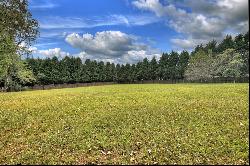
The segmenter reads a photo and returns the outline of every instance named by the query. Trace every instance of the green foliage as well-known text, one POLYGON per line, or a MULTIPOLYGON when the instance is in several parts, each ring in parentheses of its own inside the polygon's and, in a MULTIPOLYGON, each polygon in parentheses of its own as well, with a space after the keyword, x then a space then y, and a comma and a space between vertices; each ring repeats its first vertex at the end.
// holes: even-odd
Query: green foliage
POLYGON ((178 77, 182 79, 184 78, 184 74, 187 68, 187 67, 189 60, 189 53, 187 51, 183 51, 180 55, 179 60, 177 67, 178 73, 179 74, 178 77))
POLYGON ((28 12, 27 0, 1 0, 0 3, 0 81, 3 86, 5 90, 9 91, 16 90, 21 90, 22 86, 32 84, 35 80, 32 71, 28 69, 26 63, 21 59, 21 55, 25 53, 29 53, 27 48, 36 37, 38 33, 38 26, 37 22, 32 17, 29 11, 28 12))
POLYGON ((17 47, 11 39, 10 37, 5 37, 3 43, 0 43, 2 46, 0 49, 1 54, 0 55, 0 82, 3 82, 4 89, 8 91, 19 90, 21 90, 22 85, 31 84, 35 81, 35 79, 31 70, 29 70, 25 62, 21 60, 20 56, 15 53, 16 47, 17 47))
POLYGON ((188 67, 185 73, 185 77, 189 80, 197 80, 206 81, 212 78, 211 72, 212 74, 212 68, 211 64, 213 61, 212 56, 209 55, 204 52, 206 51, 200 50, 192 56, 188 65, 188 67))
POLYGON ((231 77, 236 78, 249 76, 249 50, 247 49, 248 41, 247 36, 239 34, 233 41, 231 36, 227 36, 218 46, 215 40, 208 42, 204 48, 203 45, 198 45, 190 55, 187 51, 182 51, 180 54, 174 51, 170 53, 163 53, 158 62, 155 57, 150 60, 146 58, 142 61, 135 64, 114 64, 87 60, 83 63, 79 58, 71 57, 66 57, 61 60, 55 58, 42 60, 38 59, 28 59, 28 62, 33 70, 37 78, 39 83, 44 84, 74 83, 95 82, 124 82, 126 83, 145 80, 167 80, 186 79, 195 81, 199 80, 204 82, 217 77, 231 77), (217 53, 219 48, 221 53, 217 53), (224 49, 229 47, 233 47, 225 50, 224 49))
MULTIPOLYGON (((215 40, 211 41, 204 48, 203 45, 198 45, 191 54, 191 55, 186 51, 181 52, 180 54, 174 51, 170 53, 163 53, 158 61, 155 57, 150 60, 146 58, 142 61, 135 64, 121 64, 107 63, 88 60, 82 62, 80 58, 72 57, 66 57, 60 60, 56 57, 44 59, 28 59, 26 60, 30 67, 33 71, 37 81, 36 83, 43 85, 51 84, 74 83, 97 82, 122 82, 126 83, 145 80, 171 80, 182 79, 207 81, 210 79, 218 77, 231 77, 236 78, 249 76, 249 61, 248 40, 248 36, 239 34, 234 40, 229 36, 226 37, 223 42, 217 46, 215 40), (219 48, 223 52, 217 53, 219 48), (229 49, 223 50, 228 47, 234 47, 229 49)), ((9 46, 1 46, 3 47, 12 48, 9 46)), ((1 41, 5 41, 3 37, 1 41)))
POLYGON ((232 36, 228 35, 227 35, 225 39, 218 45, 217 52, 220 53, 221 53, 226 50, 231 48, 235 48, 235 44, 232 38, 232 36))
POLYGON ((30 52, 26 49, 36 38, 39 33, 38 30, 38 22, 32 18, 32 16, 28 9, 28 0, 1 0, 0 3, 0 29, 1 35, 6 35, 10 37, 15 43, 19 52, 20 53, 24 53, 26 54, 30 52))
POLYGON ((10 91, 21 90, 21 87, 25 85, 30 85, 34 83, 35 81, 35 79, 31 70, 30 71, 24 61, 23 62, 17 54, 12 54, 8 55, 4 54, 5 55, 0 56, 0 80, 2 80, 4 84, 4 88, 5 90, 10 91))
POLYGON ((179 61, 179 56, 177 52, 172 51, 169 56, 168 63, 169 61, 169 73, 170 79, 174 80, 175 79, 178 77, 178 70, 177 65, 179 61))
POLYGON ((244 62, 239 53, 234 52, 234 49, 229 49, 225 51, 224 50, 223 54, 219 54, 212 64, 214 70, 213 71, 213 75, 216 77, 233 77, 237 78, 242 76, 243 74, 242 69, 243 71, 244 63, 244 62))
POLYGON ((169 55, 167 53, 163 53, 163 54, 160 59, 159 61, 158 76, 160 80, 164 80, 169 79, 169 64, 168 59, 169 61, 169 55))
POLYGON ((156 80, 157 78, 158 64, 158 63, 155 57, 154 56, 150 62, 150 71, 149 72, 150 76, 150 80, 156 80))
POLYGON ((225 39, 217 46, 214 40, 210 42, 203 49, 202 45, 197 46, 193 52, 187 69, 185 73, 186 78, 190 80, 198 80, 196 79, 205 80, 217 77, 231 77, 235 78, 244 77, 249 77, 249 53, 248 46, 249 48, 248 37, 248 33, 244 35, 240 34, 236 36, 234 41, 230 35, 227 35, 225 39))
POLYGON ((221 54, 215 55, 217 56, 213 56, 212 57, 213 53, 207 54, 206 52, 202 51, 197 52, 191 59, 189 63, 188 67, 185 73, 186 78, 190 80, 202 80, 206 81, 209 79, 219 77, 223 77, 227 78, 231 77, 236 78, 243 77, 247 76, 246 71, 246 64, 242 55, 234 49, 227 49, 221 54))

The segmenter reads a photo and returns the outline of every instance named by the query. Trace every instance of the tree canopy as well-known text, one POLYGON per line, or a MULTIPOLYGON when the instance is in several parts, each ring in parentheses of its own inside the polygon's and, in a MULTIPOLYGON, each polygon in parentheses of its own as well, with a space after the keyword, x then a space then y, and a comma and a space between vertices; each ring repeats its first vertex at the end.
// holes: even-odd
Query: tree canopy
POLYGON ((1 0, 0 3, 0 82, 4 85, 4 89, 8 91, 21 89, 24 84, 32 83, 35 79, 32 72, 27 65, 25 61, 21 59, 21 54, 28 54, 29 52, 27 48, 30 46, 31 42, 35 40, 37 36, 38 32, 38 24, 36 20, 32 19, 31 13, 28 11, 27 0, 1 0))

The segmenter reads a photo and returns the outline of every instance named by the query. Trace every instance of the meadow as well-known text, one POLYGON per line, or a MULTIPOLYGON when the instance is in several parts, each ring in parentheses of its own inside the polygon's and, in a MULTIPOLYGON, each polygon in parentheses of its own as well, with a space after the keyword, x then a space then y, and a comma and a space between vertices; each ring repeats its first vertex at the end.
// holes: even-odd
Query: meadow
POLYGON ((36 91, 31 91, 8 93, 0 93, 0 164, 129 164, 249 164, 249 108, 249 84, 145 84, 141 85, 133 84, 129 85, 115 85, 36 91))

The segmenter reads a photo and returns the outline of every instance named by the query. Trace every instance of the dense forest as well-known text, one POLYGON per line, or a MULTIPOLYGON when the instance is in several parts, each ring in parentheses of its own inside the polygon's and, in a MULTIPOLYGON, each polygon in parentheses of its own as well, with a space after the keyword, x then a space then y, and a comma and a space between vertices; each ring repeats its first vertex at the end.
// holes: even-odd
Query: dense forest
POLYGON ((236 78, 245 77, 249 77, 249 33, 243 34, 239 34, 235 37, 228 35, 219 43, 214 40, 204 45, 197 45, 192 52, 184 51, 180 53, 173 51, 169 53, 163 53, 159 60, 155 58, 151 59, 146 58, 135 64, 117 64, 106 62, 89 60, 83 61, 78 57, 66 57, 60 60, 56 57, 44 59, 35 59, 31 58, 21 59, 22 55, 30 54, 29 48, 38 36, 39 32, 39 27, 38 23, 32 16, 28 9, 28 0, 2 0, 0 4, 0 88, 7 91, 19 90, 26 86, 54 84, 70 83, 101 82, 110 82, 127 83, 145 80, 176 80, 181 79, 206 81, 213 78, 224 77, 236 78))
POLYGON ((92 61, 88 59, 84 62, 78 57, 66 57, 59 61, 57 57, 42 59, 26 59, 27 62, 34 74, 38 83, 43 85, 50 84, 75 83, 94 82, 131 82, 145 80, 174 80, 178 79, 201 80, 205 81, 217 77, 231 77, 235 78, 242 77, 248 77, 249 71, 249 66, 248 68, 249 60, 248 34, 239 34, 234 39, 229 35, 219 44, 214 40, 208 43, 204 46, 199 44, 190 55, 186 50, 180 53, 173 51, 169 53, 163 53, 160 59, 157 62, 156 58, 150 59, 145 58, 144 60, 135 64, 123 64, 105 63, 101 61, 92 61))

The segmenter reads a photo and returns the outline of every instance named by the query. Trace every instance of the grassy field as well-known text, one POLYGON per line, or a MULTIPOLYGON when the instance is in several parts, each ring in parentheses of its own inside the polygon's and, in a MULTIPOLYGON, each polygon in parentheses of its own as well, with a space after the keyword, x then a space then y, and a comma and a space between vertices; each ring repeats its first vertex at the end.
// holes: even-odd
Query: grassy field
POLYGON ((0 93, 0 164, 117 164, 249 164, 249 138, 249 123, 248 96, 249 84, 182 84, 168 85, 148 84, 146 85, 114 85, 42 91, 32 91, 12 93, 0 93))

